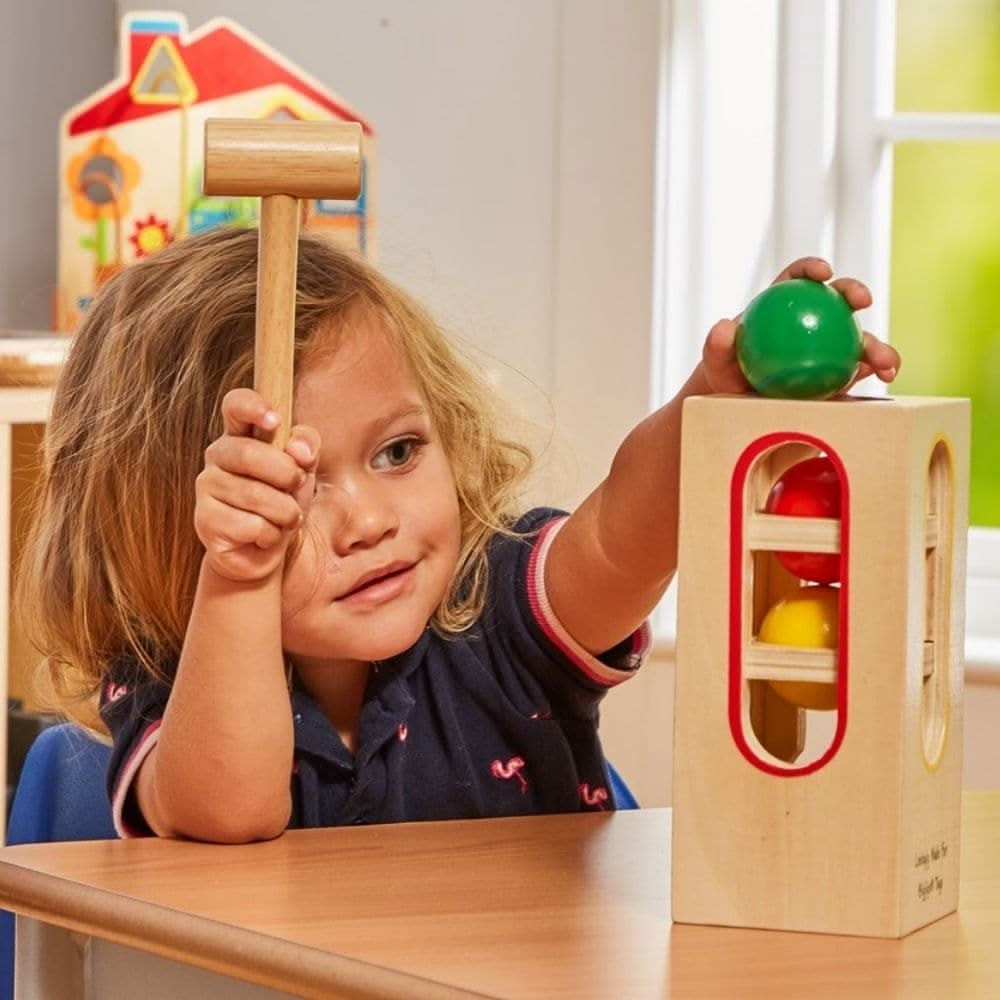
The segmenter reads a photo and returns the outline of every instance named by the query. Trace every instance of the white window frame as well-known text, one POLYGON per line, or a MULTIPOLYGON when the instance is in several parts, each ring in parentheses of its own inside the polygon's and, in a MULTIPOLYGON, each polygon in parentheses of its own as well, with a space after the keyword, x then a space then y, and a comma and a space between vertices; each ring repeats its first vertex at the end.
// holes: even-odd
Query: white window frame
MULTIPOLYGON (((658 405, 673 393, 696 360, 704 333, 718 317, 761 287, 781 264, 807 253, 827 254, 840 272, 862 276, 872 288, 876 304, 861 317, 866 327, 885 337, 888 328, 893 143, 904 140, 1000 141, 1000 114, 899 113, 894 110, 895 0, 749 0, 737 6, 726 0, 664 0, 665 39, 658 178, 654 347, 653 402, 658 405), (730 233, 756 229, 758 253, 744 253, 744 264, 720 262, 712 227, 718 226, 719 198, 728 188, 737 189, 746 159, 738 145, 727 175, 720 166, 719 118, 766 72, 767 53, 773 54, 773 119, 768 122, 758 94, 747 99, 742 115, 755 117, 765 143, 770 139, 773 187, 766 228, 748 212, 730 221, 730 233), (726 103, 712 98, 718 88, 728 89, 726 103), (744 52, 753 53, 754 63, 739 64, 744 52)), ((968 533, 966 675, 1000 674, 1000 529, 973 528, 968 533)), ((672 637, 673 607, 668 599, 659 621, 662 636, 672 637)))

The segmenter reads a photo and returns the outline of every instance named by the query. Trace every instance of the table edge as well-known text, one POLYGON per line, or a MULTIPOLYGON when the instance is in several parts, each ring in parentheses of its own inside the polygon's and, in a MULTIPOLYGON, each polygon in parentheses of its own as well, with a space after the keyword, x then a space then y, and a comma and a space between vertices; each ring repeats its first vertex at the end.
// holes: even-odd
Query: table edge
POLYGON ((231 926, 216 920, 49 875, 6 860, 0 862, 0 904, 20 915, 228 976, 305 997, 328 998, 332 989, 345 998, 407 997, 416 1000, 447 1000, 481 995, 362 960, 295 943, 257 931, 231 926))

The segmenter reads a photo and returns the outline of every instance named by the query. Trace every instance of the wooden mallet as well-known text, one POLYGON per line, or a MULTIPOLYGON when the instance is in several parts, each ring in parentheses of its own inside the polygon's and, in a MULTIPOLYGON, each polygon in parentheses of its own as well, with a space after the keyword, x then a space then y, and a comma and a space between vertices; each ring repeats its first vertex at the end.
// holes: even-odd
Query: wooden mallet
POLYGON ((254 387, 282 417, 279 428, 269 439, 281 448, 286 443, 291 423, 298 237, 300 217, 299 199, 353 199, 359 195, 361 180, 361 128, 358 123, 327 121, 269 121, 246 119, 208 119, 205 124, 205 147, 203 191, 208 196, 260 196, 259 242, 255 334, 254 387))

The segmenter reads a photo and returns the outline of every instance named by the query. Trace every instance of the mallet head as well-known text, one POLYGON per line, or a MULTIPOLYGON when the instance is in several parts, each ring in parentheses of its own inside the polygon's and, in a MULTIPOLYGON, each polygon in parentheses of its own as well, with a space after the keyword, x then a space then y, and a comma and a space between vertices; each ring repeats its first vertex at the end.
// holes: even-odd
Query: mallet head
POLYGON ((205 154, 203 190, 206 195, 267 197, 282 194, 297 198, 352 199, 358 197, 361 181, 361 127, 357 122, 324 121, 282 121, 243 119, 208 119, 205 124, 205 154))

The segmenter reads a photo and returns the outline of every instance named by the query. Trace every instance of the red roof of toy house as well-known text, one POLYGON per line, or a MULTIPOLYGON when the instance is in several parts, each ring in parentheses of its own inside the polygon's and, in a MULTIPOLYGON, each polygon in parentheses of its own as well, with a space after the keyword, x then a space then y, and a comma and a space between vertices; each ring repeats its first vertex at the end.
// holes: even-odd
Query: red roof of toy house
MULTIPOLYGON (((348 107, 330 99, 327 94, 232 30, 224 23, 210 23, 191 35, 171 34, 172 38, 198 91, 196 104, 229 96, 243 91, 280 83, 287 84, 343 120, 359 122, 366 134, 371 134, 371 126, 348 107), (240 54, 237 60, 232 59, 234 48, 240 54)), ((157 38, 169 33, 161 23, 158 31, 142 30, 142 24, 135 24, 130 34, 130 67, 128 81, 85 108, 69 121, 69 135, 77 135, 157 114, 174 108, 158 104, 141 104, 133 101, 129 91, 136 74, 157 38)))

